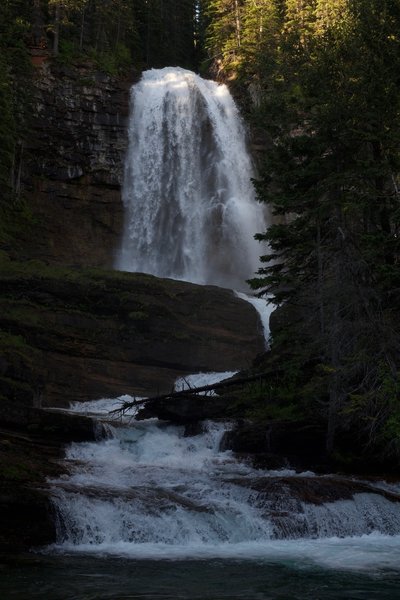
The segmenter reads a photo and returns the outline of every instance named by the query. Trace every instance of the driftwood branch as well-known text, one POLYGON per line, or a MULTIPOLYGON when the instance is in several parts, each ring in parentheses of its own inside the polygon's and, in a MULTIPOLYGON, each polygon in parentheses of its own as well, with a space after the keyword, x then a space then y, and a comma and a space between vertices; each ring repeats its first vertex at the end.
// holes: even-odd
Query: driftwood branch
POLYGON ((219 389, 241 385, 262 379, 269 375, 271 373, 260 373, 260 374, 232 379, 224 380, 217 383, 199 387, 194 387, 178 391, 173 391, 168 393, 147 398, 139 399, 128 402, 122 402, 121 407, 110 412, 110 414, 121 414, 135 407, 160 402, 164 400, 172 399, 191 395, 195 396, 205 392, 217 391, 219 389))

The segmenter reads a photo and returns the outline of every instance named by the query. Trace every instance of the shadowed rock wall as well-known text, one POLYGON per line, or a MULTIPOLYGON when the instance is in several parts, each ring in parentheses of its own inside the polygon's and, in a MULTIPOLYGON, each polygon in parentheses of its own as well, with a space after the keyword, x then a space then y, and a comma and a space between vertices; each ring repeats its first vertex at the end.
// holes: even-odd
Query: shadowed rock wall
POLYGON ((122 229, 123 213, 121 190, 124 157, 127 145, 127 127, 129 112, 129 92, 133 79, 123 79, 96 72, 90 62, 67 68, 47 61, 35 69, 30 132, 21 156, 22 192, 27 201, 34 225, 35 236, 28 235, 21 241, 22 255, 65 264, 111 267, 122 229))
POLYGON ((218 371, 237 370, 248 367, 257 353, 263 351, 264 341, 257 312, 250 304, 234 296, 232 291, 212 286, 202 286, 145 275, 96 270, 71 270, 30 264, 26 266, 9 261, 2 264, 0 275, 0 330, 7 332, 4 340, 5 350, 0 367, 0 395, 25 405, 68 406, 69 402, 131 394, 144 395, 169 392, 177 376, 203 371, 218 371))

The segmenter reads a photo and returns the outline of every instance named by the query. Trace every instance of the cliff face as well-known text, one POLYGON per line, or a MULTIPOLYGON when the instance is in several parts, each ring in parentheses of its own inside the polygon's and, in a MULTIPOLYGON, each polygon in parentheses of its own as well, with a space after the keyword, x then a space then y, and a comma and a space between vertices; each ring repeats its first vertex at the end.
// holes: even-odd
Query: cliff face
POLYGON ((22 192, 27 201, 34 225, 35 236, 28 235, 21 241, 22 255, 65 264, 111 267, 122 229, 123 211, 121 199, 121 186, 124 156, 127 145, 127 128, 129 112, 129 91, 133 80, 116 78, 95 71, 92 65, 83 63, 72 67, 65 67, 45 61, 35 69, 30 132, 21 158, 22 192))
MULTIPOLYGON (((32 114, 25 142, 14 170, 20 173, 20 192, 29 213, 27 221, 6 249, 11 261, 0 255, 0 395, 8 401, 0 406, 0 417, 7 418, 11 406, 66 406, 71 401, 127 394, 147 395, 170 390, 176 376, 201 371, 226 371, 248 367, 264 346, 257 315, 252 307, 232 296, 231 291, 135 275, 104 272, 90 273, 85 267, 111 268, 122 232, 123 210, 121 195, 124 157, 127 147, 130 89, 135 77, 120 79, 94 70, 93 64, 85 61, 70 67, 63 66, 46 56, 36 62, 32 92, 32 114), (30 261, 25 269, 20 258, 30 261)), ((22 420, 17 413, 14 421, 22 420)))

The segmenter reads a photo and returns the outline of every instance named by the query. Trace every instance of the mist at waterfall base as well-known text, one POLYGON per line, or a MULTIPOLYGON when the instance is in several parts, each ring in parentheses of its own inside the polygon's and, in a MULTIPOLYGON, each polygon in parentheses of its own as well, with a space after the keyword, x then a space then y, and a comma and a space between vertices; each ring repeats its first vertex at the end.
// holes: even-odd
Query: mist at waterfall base
POLYGON ((253 235, 266 229, 264 209, 257 203, 251 179, 254 175, 251 159, 246 147, 244 127, 237 108, 226 86, 205 80, 191 72, 180 68, 165 68, 145 72, 140 82, 132 87, 132 95, 128 153, 126 158, 123 191, 125 210, 125 226, 121 249, 116 262, 117 269, 150 273, 158 276, 184 280, 201 284, 213 284, 233 289, 246 290, 246 280, 252 277, 259 264, 260 246, 253 235))

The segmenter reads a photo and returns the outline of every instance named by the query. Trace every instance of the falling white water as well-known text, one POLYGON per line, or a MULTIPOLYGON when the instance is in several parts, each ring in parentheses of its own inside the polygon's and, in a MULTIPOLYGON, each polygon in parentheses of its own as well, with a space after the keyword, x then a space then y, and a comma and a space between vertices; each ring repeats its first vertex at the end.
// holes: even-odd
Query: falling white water
POLYGON ((175 383, 175 390, 180 391, 191 388, 197 387, 201 387, 211 385, 233 377, 238 371, 233 371, 231 372, 211 372, 203 373, 205 372, 190 375, 177 379, 175 383))
POLYGON ((245 280, 252 276, 259 264, 260 246, 252 237, 266 227, 263 209, 256 201, 252 184, 253 170, 251 160, 246 148, 244 128, 237 108, 226 86, 205 80, 191 72, 180 68, 164 68, 145 72, 141 81, 132 88, 132 102, 129 135, 129 150, 126 158, 123 197, 126 214, 122 246, 116 266, 121 270, 147 272, 155 275, 238 289, 246 289, 245 280))
MULTIPOLYGON (((139 397, 133 397, 129 395, 124 395, 114 398, 104 398, 97 400, 82 402, 73 402, 70 407, 70 411, 78 414, 82 414, 99 418, 105 418, 110 421, 110 413, 113 411, 118 411, 122 407, 124 403, 142 399, 139 397)), ((137 411, 134 407, 127 411, 123 412, 125 417, 130 418, 134 417, 137 411)))
POLYGON ((235 294, 238 298, 242 299, 249 303, 253 305, 259 315, 263 331, 266 349, 269 349, 270 345, 270 318, 273 311, 277 307, 271 302, 269 302, 268 298, 259 298, 255 296, 245 293, 236 291, 235 294))

